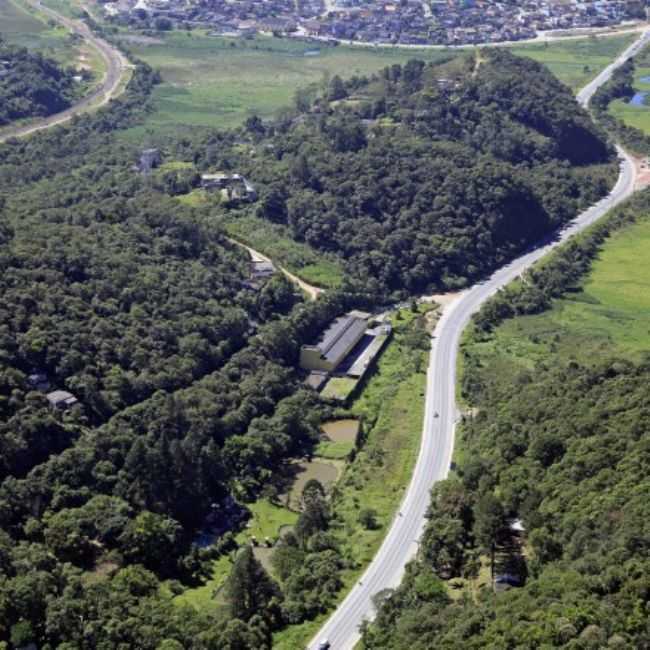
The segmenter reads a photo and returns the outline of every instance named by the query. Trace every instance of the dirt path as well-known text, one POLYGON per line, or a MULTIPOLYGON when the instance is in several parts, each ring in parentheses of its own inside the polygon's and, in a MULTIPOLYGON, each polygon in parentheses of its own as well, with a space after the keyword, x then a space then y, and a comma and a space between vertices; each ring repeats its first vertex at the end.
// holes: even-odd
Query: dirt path
POLYGON ((82 21, 67 18, 42 5, 39 0, 24 0, 31 6, 51 19, 61 24, 72 32, 77 34, 87 43, 97 51, 105 63, 106 71, 100 85, 73 106, 64 111, 24 126, 7 128, 0 131, 0 143, 12 138, 24 137, 40 130, 46 129, 67 122, 74 116, 89 110, 99 108, 107 103, 122 92, 122 81, 129 69, 133 67, 122 53, 107 42, 96 36, 88 26, 82 21))
MULTIPOLYGON (((315 286, 308 283, 286 269, 285 267, 279 266, 280 271, 294 284, 307 294, 311 300, 317 299, 324 289, 315 286)), ((228 241, 242 248, 246 249, 249 253, 252 261, 264 261, 274 263, 271 259, 258 251, 243 243, 235 239, 228 237, 228 241)))

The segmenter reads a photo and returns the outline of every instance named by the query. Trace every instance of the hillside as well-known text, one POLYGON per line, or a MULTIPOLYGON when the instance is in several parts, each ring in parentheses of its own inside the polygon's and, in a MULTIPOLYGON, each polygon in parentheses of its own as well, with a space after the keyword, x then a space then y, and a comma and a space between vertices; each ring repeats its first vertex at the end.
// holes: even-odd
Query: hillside
POLYGON ((569 220, 578 210, 606 192, 613 175, 612 154, 585 111, 578 107, 571 93, 540 64, 493 49, 482 54, 480 60, 435 66, 416 61, 384 69, 380 74, 344 82, 334 76, 327 94, 291 120, 268 126, 249 119, 247 132, 266 152, 252 159, 238 156, 237 163, 263 191, 257 216, 287 226, 293 238, 341 259, 350 275, 377 290, 418 292, 430 288, 460 288, 493 269, 559 225, 569 220))
POLYGON ((0 641, 19 646, 100 648, 270 648, 273 636, 312 621, 330 609, 365 560, 365 539, 377 544, 403 486, 420 421, 410 422, 423 400, 407 402, 409 390, 421 392, 427 346, 426 317, 417 308, 400 312, 389 356, 358 407, 368 426, 347 456, 354 465, 330 499, 319 481, 306 481, 294 499, 301 513, 284 510, 280 500, 296 472, 295 460, 311 458, 321 438, 319 423, 339 411, 304 387, 296 365, 301 344, 315 339, 334 316, 352 308, 371 308, 388 294, 434 286, 457 286, 489 270, 606 192, 613 170, 612 153, 566 89, 538 65, 504 53, 487 55, 468 66, 451 60, 443 69, 411 61, 367 79, 331 80, 328 95, 269 125, 251 115, 243 130, 169 139, 162 152, 165 163, 145 174, 137 167, 142 151, 116 132, 142 124, 151 108, 150 95, 160 76, 138 63, 124 95, 96 113, 30 138, 0 145, 0 629, 0 641), (315 252, 324 251, 345 266, 348 275, 317 301, 305 302, 281 275, 251 291, 247 256, 226 238, 222 225, 240 217, 272 221, 315 252), (198 189, 200 173, 220 169, 242 172, 260 188, 261 200, 244 206, 198 189), (286 519, 293 528, 262 565, 245 530, 247 518, 263 538, 276 535, 286 519), (68 391, 62 409, 47 400, 48 390, 68 391), (257 516, 264 508, 275 523, 272 527, 257 516), (217 537, 206 547, 201 540, 206 530, 217 537), (395 430, 399 443, 381 444, 395 430))
POLYGON ((434 487, 429 524, 422 543, 421 561, 413 565, 404 584, 383 605, 376 623, 365 633, 364 648, 509 647, 524 643, 526 647, 646 647, 650 644, 648 570, 648 498, 650 494, 648 444, 650 406, 647 388, 650 375, 647 353, 647 266, 637 254, 647 247, 650 199, 647 191, 629 201, 604 222, 562 248, 526 279, 486 306, 463 344, 463 393, 472 408, 460 430, 454 477, 434 487), (490 570, 503 581, 494 594, 490 570), (511 523, 519 519, 524 531, 512 532, 511 523), (519 586, 508 590, 508 581, 519 586))
POLYGON ((0 127, 18 119, 47 116, 64 110, 70 106, 77 94, 76 84, 73 70, 63 70, 56 62, 37 53, 31 53, 26 49, 4 44, 0 35, 0 127))

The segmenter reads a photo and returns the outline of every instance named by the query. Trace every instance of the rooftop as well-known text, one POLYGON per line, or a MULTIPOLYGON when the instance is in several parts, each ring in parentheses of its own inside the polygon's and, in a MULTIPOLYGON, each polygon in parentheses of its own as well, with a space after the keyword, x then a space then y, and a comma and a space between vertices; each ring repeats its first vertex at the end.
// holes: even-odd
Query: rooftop
POLYGON ((348 314, 335 320, 324 333, 320 341, 316 346, 320 351, 322 356, 331 361, 336 361, 340 356, 346 352, 352 341, 356 341, 363 333, 367 327, 367 321, 356 315, 348 314))
POLYGON ((71 406, 78 401, 76 397, 67 391, 61 390, 56 390, 47 394, 46 397, 49 403, 53 406, 58 407, 63 405, 66 406, 71 406))

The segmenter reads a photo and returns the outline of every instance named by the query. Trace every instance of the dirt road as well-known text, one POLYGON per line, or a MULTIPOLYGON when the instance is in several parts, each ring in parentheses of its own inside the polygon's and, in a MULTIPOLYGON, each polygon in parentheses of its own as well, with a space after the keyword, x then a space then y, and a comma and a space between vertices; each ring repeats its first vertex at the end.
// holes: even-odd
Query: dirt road
MULTIPOLYGON (((291 282, 297 286, 308 295, 310 299, 315 300, 324 290, 308 283, 289 271, 285 268, 280 266, 279 269, 291 282)), ((228 238, 228 241, 242 248, 246 249, 249 253, 252 261, 264 261, 273 263, 271 259, 247 245, 232 238, 228 238)))

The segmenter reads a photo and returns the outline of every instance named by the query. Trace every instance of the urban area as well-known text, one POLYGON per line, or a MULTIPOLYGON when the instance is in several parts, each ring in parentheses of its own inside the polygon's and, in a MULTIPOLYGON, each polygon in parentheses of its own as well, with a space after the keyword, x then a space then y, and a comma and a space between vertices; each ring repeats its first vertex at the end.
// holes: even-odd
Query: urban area
POLYGON ((207 27, 216 35, 250 36, 259 33, 298 37, 383 44, 422 45, 457 45, 512 41, 534 38, 548 31, 582 28, 603 28, 646 17, 645 2, 617 0, 564 0, 526 1, 519 3, 482 0, 350 0, 120 0, 104 4, 108 19, 124 22, 155 21, 158 30, 176 27, 207 27))

